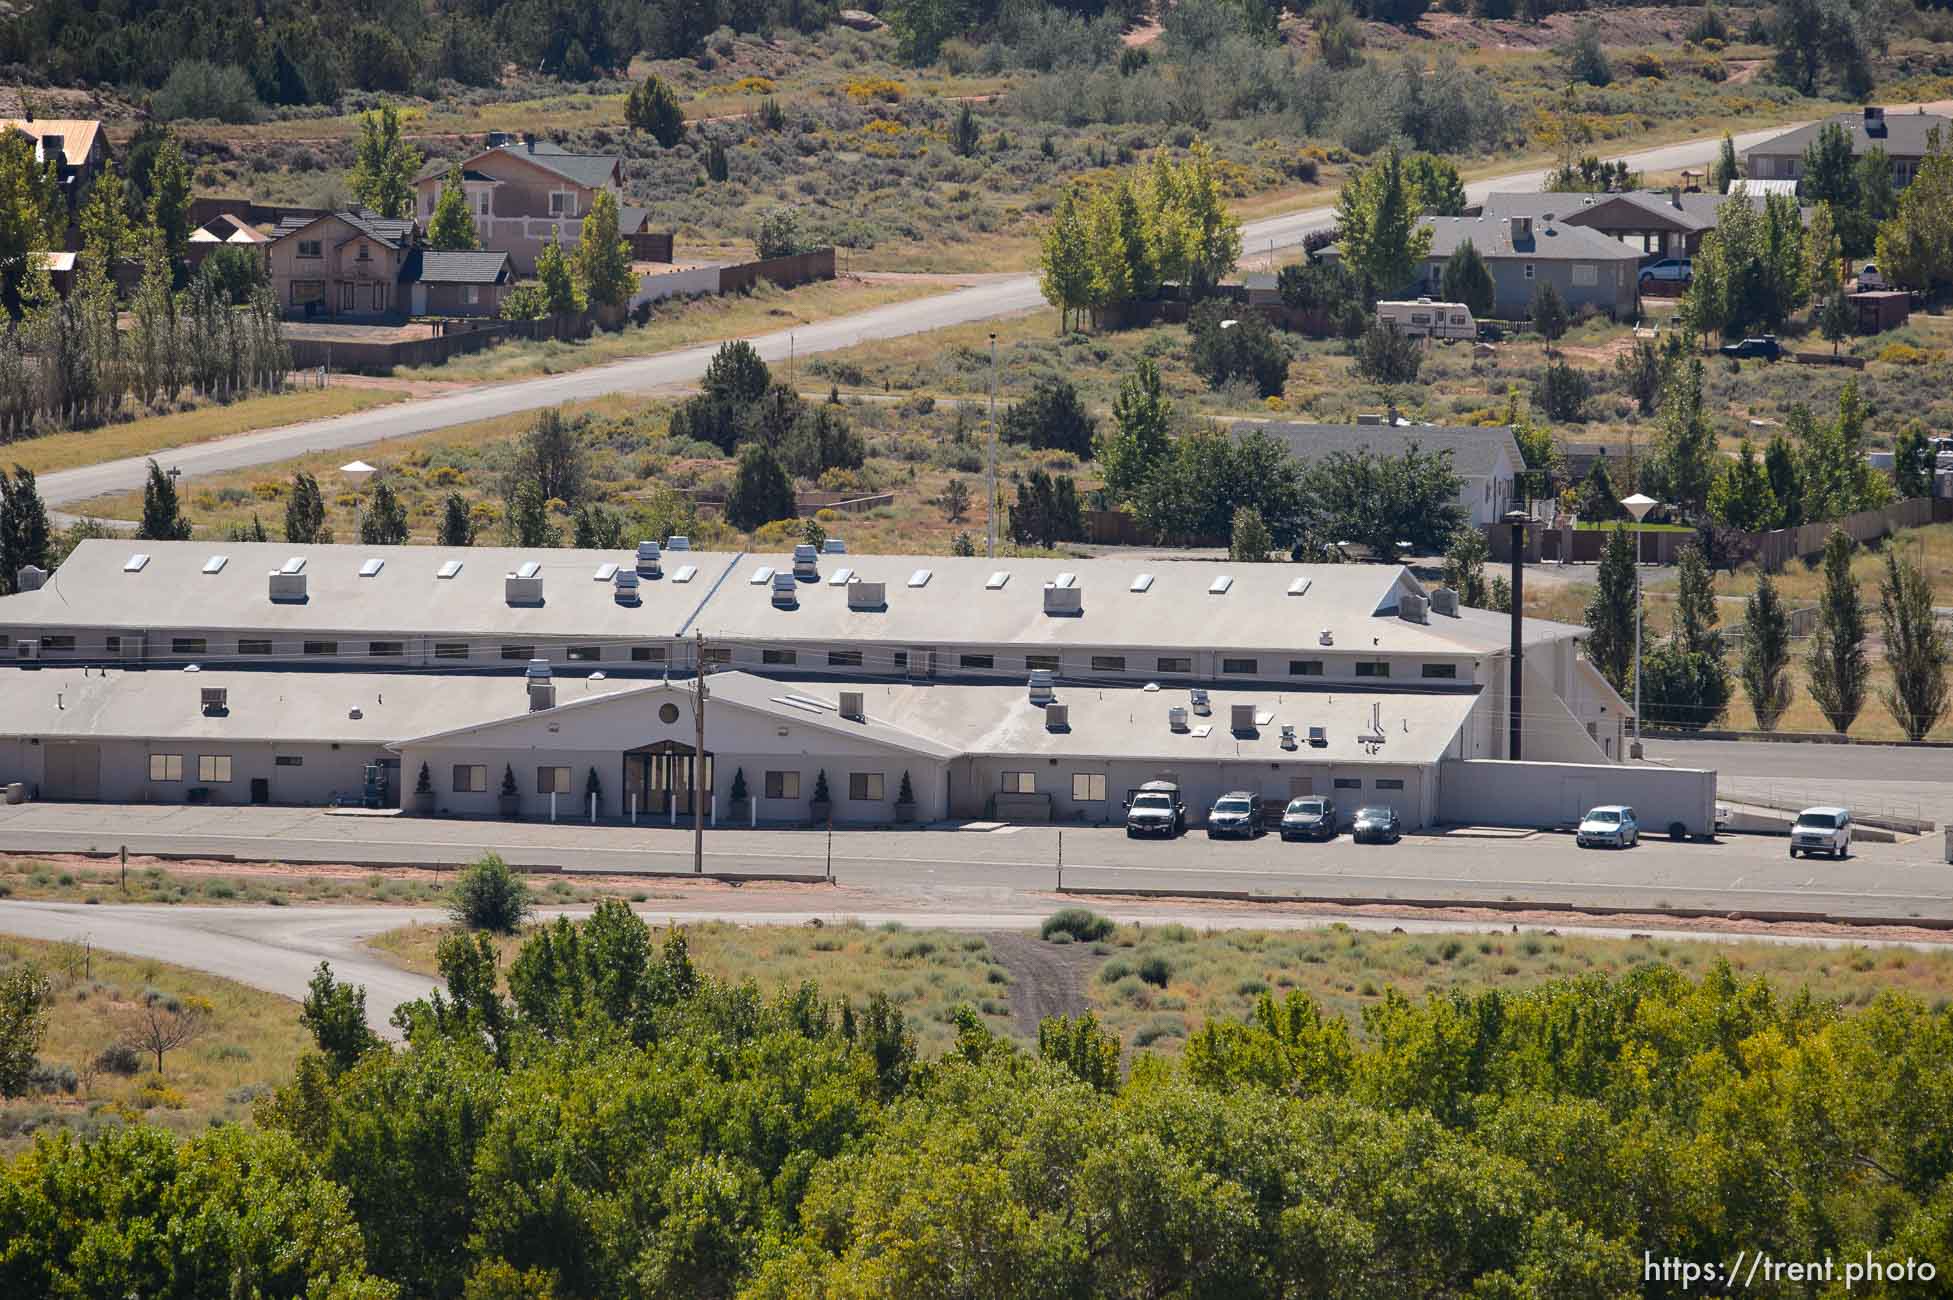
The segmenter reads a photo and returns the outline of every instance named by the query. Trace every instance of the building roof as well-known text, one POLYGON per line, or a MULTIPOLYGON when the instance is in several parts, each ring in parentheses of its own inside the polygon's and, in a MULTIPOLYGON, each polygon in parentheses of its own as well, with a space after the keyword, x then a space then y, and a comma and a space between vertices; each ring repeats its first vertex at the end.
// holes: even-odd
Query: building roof
POLYGON ((363 210, 342 210, 310 217, 289 216, 280 221, 273 234, 273 242, 290 237, 324 220, 335 218, 390 248, 398 248, 411 240, 416 224, 413 218, 386 218, 374 212, 363 210))
MULTIPOLYGON (((500 144, 471 155, 463 161, 464 175, 470 179, 493 180, 500 179, 477 173, 469 174, 468 169, 483 158, 500 153, 533 164, 586 188, 597 189, 609 185, 621 161, 619 156, 575 153, 552 141, 536 139, 527 141, 517 140, 500 144)), ((432 179, 443 179, 454 164, 454 159, 432 159, 425 164, 416 176, 416 185, 432 179)))
POLYGON ((1380 456, 1402 456, 1413 444, 1426 452, 1450 452, 1454 471, 1464 478, 1493 477, 1499 471, 1498 450, 1503 447, 1512 470, 1524 468, 1524 459, 1509 426, 1353 425, 1275 422, 1253 425, 1243 422, 1237 429, 1257 427, 1282 440, 1297 458, 1309 463, 1339 451, 1353 453, 1363 449, 1380 456))
POLYGON ((1488 195, 1482 207, 1482 216, 1490 220, 1506 220, 1516 215, 1542 220, 1555 219, 1599 229, 1624 228, 1629 221, 1648 216, 1688 231, 1710 229, 1716 225, 1716 212, 1724 198, 1721 194, 1651 192, 1634 191, 1625 193, 1503 192, 1488 195), (1615 219, 1598 225, 1593 218, 1611 216, 1615 219))
POLYGON ((270 242, 263 233, 233 214, 220 213, 190 233, 189 242, 218 242, 238 244, 258 244, 270 242))
POLYGON ((0 129, 13 129, 21 131, 38 141, 49 134, 61 137, 63 153, 69 164, 78 164, 91 153, 100 135, 100 121, 94 119, 0 118, 0 129))
POLYGON ((508 254, 504 251, 468 250, 427 250, 417 249, 405 260, 399 279, 403 283, 490 285, 507 281, 513 274, 508 254))
POLYGON ((1786 132, 1747 150, 1746 155, 1801 156, 1810 144, 1815 142, 1826 125, 1836 123, 1844 127, 1850 137, 1854 154, 1862 154, 1874 147, 1882 148, 1888 155, 1923 156, 1927 151, 1928 137, 1932 130, 1939 129, 1948 148, 1953 148, 1953 120, 1941 115, 1922 113, 1885 113, 1877 118, 1870 118, 1861 110, 1849 110, 1786 132), (1882 128, 1879 134, 1868 128, 1882 128))
POLYGON ((1433 232, 1428 258, 1446 258, 1467 240, 1487 259, 1558 260, 1584 260, 1588 261, 1639 260, 1641 252, 1600 231, 1560 221, 1549 223, 1535 222, 1532 242, 1514 244, 1510 221, 1486 217, 1425 217, 1420 220, 1433 232))
MULTIPOLYGON (((1337 653, 1372 648, 1401 653, 1479 654, 1505 646, 1504 620, 1484 626, 1466 612, 1415 623, 1395 617, 1399 596, 1425 590, 1402 566, 1258 564, 1206 561, 821 555, 818 580, 799 582, 793 606, 778 606, 760 570, 792 570, 789 554, 665 552, 662 578, 642 581, 637 606, 619 605, 609 582, 595 580, 604 563, 631 567, 633 552, 559 549, 326 546, 208 541, 160 542, 99 539, 83 542, 39 590, 0 598, 0 625, 24 628, 233 632, 294 641, 310 634, 457 636, 520 644, 523 638, 658 643, 699 633, 718 640, 803 644, 866 642, 897 645, 1166 650, 1195 646, 1283 653, 1317 647, 1326 630, 1337 653), (306 558, 307 599, 303 603, 270 601, 267 575, 290 557, 306 558), (509 605, 503 579, 529 560, 538 563, 545 593, 541 604, 509 605), (1044 588, 1067 573, 1081 591, 1082 614, 1046 614, 1044 588), (850 608, 849 587, 832 582, 845 567, 855 580, 885 583, 885 604, 875 609, 850 608), (151 557, 137 572, 124 567, 137 551, 151 557), (462 564, 453 578, 436 577, 449 560, 462 564), (369 558, 383 561, 373 577, 359 576, 369 558), (204 569, 219 554, 228 560, 214 573, 204 569), (689 581, 677 580, 686 565, 697 569, 689 581)), ((1583 628, 1527 620, 1544 640, 1584 635, 1583 628)))
POLYGON ((39 254, 46 269, 52 273, 71 272, 76 269, 78 253, 72 251, 58 250, 56 251, 46 251, 39 254))

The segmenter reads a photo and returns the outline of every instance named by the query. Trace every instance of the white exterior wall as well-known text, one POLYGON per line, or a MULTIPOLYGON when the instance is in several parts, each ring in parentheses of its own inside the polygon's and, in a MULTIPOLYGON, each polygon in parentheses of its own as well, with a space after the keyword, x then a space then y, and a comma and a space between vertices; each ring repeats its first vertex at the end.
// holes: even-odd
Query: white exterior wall
POLYGON ((634 308, 644 303, 653 302, 676 296, 716 295, 720 292, 721 267, 716 264, 679 270, 646 273, 641 276, 628 306, 634 308))
POLYGON ((1691 836, 1713 834, 1716 773, 1709 770, 1630 765, 1481 760, 1444 762, 1440 770, 1439 818, 1448 823, 1519 826, 1547 828, 1574 824, 1587 809, 1607 802, 1633 806, 1645 834, 1665 834, 1670 823, 1679 822, 1691 836))
POLYGON ((1429 824, 1435 817, 1436 765, 1389 764, 1385 753, 1376 763, 1309 762, 1306 745, 1292 762, 1236 762, 1151 760, 983 756, 969 760, 968 801, 961 796, 953 814, 963 817, 986 816, 1002 785, 1003 772, 1033 772, 1038 795, 1050 795, 1053 821, 1116 824, 1123 822, 1128 794, 1149 780, 1174 780, 1181 786, 1190 826, 1202 826, 1213 802, 1226 793, 1243 789, 1281 806, 1297 794, 1317 794, 1335 799, 1345 824, 1360 805, 1380 803, 1394 807, 1408 828, 1429 824), (1105 803, 1074 801, 1072 779, 1075 774, 1105 774, 1105 803), (1403 789, 1379 789, 1378 781, 1403 781, 1403 789), (1337 780, 1354 783, 1338 789, 1337 780))
MULTIPOLYGON (((252 778, 267 779, 269 803, 308 806, 325 805, 335 793, 344 801, 356 801, 363 792, 363 768, 370 763, 393 763, 396 758, 376 745, 324 743, 179 739, 153 740, 108 738, 79 742, 99 746, 98 797, 101 802, 174 804, 187 803, 191 788, 209 788, 209 803, 225 805, 250 803, 252 778), (182 756, 182 781, 151 782, 149 761, 152 753, 182 756), (198 779, 199 756, 224 755, 231 759, 231 779, 225 784, 198 779), (297 759, 299 764, 280 766, 278 757, 297 759)), ((45 754, 50 744, 76 742, 0 739, 0 785, 20 780, 33 788, 46 786, 45 754)))

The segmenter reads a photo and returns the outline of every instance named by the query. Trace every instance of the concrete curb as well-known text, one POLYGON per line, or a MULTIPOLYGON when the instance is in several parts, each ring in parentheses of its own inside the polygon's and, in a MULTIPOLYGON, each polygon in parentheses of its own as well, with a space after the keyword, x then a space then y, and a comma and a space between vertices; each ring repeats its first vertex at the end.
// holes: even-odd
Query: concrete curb
MULTIPOLYGON (((508 863, 511 868, 525 874, 584 876, 627 876, 635 880, 707 880, 730 884, 763 883, 832 884, 827 875, 807 873, 742 873, 674 871, 655 871, 623 868, 569 867, 558 864, 508 863)), ((472 859, 448 861, 366 861, 350 863, 337 856, 267 858, 214 852, 139 851, 132 855, 164 861, 193 861, 292 866, 329 865, 350 866, 362 870, 418 870, 438 875, 450 873, 468 865, 472 859)), ((95 850, 44 850, 99 861, 119 861, 119 852, 95 850)))
POLYGON ((1381 906, 1423 910, 1467 908, 1509 912, 1548 912, 1601 917, 1635 916, 1733 921, 1743 920, 1776 923, 1830 924, 1869 928, 1898 926, 1953 932, 1953 918, 1910 918, 1866 917, 1807 912, 1681 908, 1641 908, 1507 900, 1398 898, 1349 896, 1276 895, 1224 890, 1182 890, 1131 888, 1062 888, 1056 892, 1069 897, 1115 897, 1161 899, 1193 899, 1261 904, 1312 904, 1350 907, 1381 906))

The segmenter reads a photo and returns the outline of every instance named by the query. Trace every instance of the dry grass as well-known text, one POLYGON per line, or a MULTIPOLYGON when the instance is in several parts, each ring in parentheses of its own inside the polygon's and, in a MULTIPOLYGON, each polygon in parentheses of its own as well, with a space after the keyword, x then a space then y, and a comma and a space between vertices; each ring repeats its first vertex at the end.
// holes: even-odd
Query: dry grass
POLYGON ((128 457, 155 453, 241 433, 358 412, 404 399, 404 393, 357 387, 330 387, 322 389, 297 389, 279 394, 247 398, 226 404, 202 402, 165 415, 151 415, 94 429, 55 433, 7 444, 2 455, 7 464, 20 464, 39 475, 128 457))
MULTIPOLYGON (((981 935, 887 925, 871 930, 856 922, 827 926, 737 926, 717 921, 684 925, 693 959, 703 971, 735 983, 752 980, 767 996, 813 980, 828 1000, 845 997, 861 1008, 875 992, 884 993, 904 1011, 926 1054, 939 1054, 954 1039, 953 1013, 960 1004, 974 1007, 996 1033, 1010 1032, 1009 977, 981 935)), ((435 949, 450 927, 416 925, 379 934, 368 943, 399 965, 418 972, 435 972, 435 949)), ((504 937, 496 942, 504 965, 512 959, 522 940, 504 937)), ((655 934, 662 942, 663 926, 655 934)))
POLYGON ((310 1046, 292 1001, 211 976, 146 959, 86 949, 81 944, 0 939, 0 972, 21 961, 34 961, 51 975, 57 1001, 38 1055, 45 1066, 71 1068, 79 1078, 72 1093, 64 1090, 0 1102, 0 1155, 28 1146, 33 1132, 64 1127, 85 1131, 122 1120, 156 1123, 186 1135, 216 1122, 247 1122, 252 1098, 289 1079, 297 1057, 310 1046), (167 1054, 160 1082, 152 1056, 131 1076, 89 1069, 99 1052, 122 1039, 121 1019, 151 988, 173 998, 203 998, 212 1008, 210 1028, 202 1037, 167 1054))

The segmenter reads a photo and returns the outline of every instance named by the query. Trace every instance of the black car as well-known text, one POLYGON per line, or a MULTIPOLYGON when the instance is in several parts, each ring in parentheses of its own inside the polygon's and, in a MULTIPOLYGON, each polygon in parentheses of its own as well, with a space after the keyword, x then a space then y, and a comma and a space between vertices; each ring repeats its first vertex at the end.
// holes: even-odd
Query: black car
POLYGON ((1213 805, 1207 818, 1207 833, 1210 838, 1226 837, 1255 838, 1262 832, 1261 800, 1257 794, 1243 791, 1235 791, 1222 795, 1213 805))
POLYGON ((1393 808, 1385 806, 1359 808, 1352 827, 1352 837, 1355 842, 1394 843, 1401 839, 1402 832, 1401 823, 1393 808))
POLYGON ((1305 840, 1333 841, 1337 834, 1337 811, 1333 801, 1326 798, 1310 796, 1290 800, 1279 823, 1282 841, 1305 840))
POLYGON ((1720 350, 1723 356, 1735 358, 1761 358, 1772 361, 1778 360, 1782 354, 1780 344, 1774 335, 1745 337, 1742 341, 1724 343, 1720 350))

